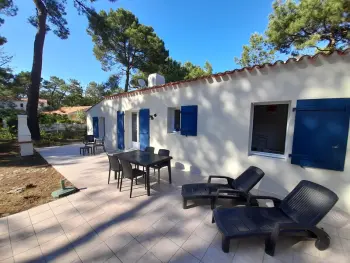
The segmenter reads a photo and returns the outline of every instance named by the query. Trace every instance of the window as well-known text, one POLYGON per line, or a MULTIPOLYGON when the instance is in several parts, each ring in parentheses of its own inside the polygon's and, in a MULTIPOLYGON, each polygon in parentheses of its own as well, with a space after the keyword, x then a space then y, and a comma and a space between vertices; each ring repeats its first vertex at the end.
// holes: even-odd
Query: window
POLYGON ((175 133, 180 131, 181 123, 181 112, 179 108, 168 108, 168 133, 175 133))
POLYGON ((289 107, 289 103, 258 103, 252 105, 251 135, 250 140, 249 153, 254 154, 265 155, 275 157, 280 157, 285 155, 285 147, 287 126, 289 107))
POLYGON ((137 113, 132 113, 132 140, 133 142, 137 142, 137 113))
POLYGON ((23 103, 20 103, 20 107, 23 108, 23 103))
POLYGON ((192 105, 188 106, 181 106, 181 108, 168 108, 168 124, 167 122, 168 128, 168 133, 175 133, 180 132, 181 135, 188 136, 197 136, 197 124, 198 106, 196 105, 192 105))

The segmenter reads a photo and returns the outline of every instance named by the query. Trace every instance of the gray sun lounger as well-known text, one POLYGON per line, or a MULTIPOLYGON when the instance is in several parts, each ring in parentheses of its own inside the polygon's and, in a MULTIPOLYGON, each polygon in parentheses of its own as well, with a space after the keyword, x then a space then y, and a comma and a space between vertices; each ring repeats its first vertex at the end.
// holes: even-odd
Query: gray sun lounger
POLYGON ((238 178, 234 179, 230 177, 213 175, 209 176, 208 183, 186 184, 182 186, 183 208, 186 209, 188 200, 203 199, 211 199, 211 208, 214 209, 215 207, 215 203, 217 198, 224 198, 235 199, 238 201, 242 201, 246 203, 248 196, 250 190, 261 180, 264 175, 264 173, 261 169, 254 166, 251 166, 241 174, 238 178), (219 178, 227 180, 227 184, 219 184, 211 183, 211 178, 219 178), (217 190, 226 190, 220 192, 225 194, 217 196, 217 190))
POLYGON ((320 250, 324 250, 328 248, 330 244, 330 237, 324 230, 317 227, 316 226, 324 216, 328 213, 338 200, 338 196, 330 190, 318 184, 309 181, 303 180, 282 200, 273 197, 265 196, 249 196, 247 204, 253 199, 271 199, 274 203, 274 207, 254 207, 218 208, 213 211, 213 219, 222 235, 222 250, 227 253, 229 252, 230 240, 236 238, 255 236, 265 237, 265 252, 273 257, 275 250, 275 246, 280 235, 297 236, 312 238, 316 239, 315 246, 320 250))

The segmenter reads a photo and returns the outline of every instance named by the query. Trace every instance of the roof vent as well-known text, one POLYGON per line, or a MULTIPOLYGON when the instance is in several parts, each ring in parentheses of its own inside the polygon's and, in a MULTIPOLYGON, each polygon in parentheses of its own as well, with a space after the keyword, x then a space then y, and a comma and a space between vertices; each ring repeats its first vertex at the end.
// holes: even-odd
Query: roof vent
POLYGON ((164 76, 161 75, 157 73, 153 73, 148 76, 148 87, 152 87, 156 86, 163 85, 165 84, 165 80, 164 76))

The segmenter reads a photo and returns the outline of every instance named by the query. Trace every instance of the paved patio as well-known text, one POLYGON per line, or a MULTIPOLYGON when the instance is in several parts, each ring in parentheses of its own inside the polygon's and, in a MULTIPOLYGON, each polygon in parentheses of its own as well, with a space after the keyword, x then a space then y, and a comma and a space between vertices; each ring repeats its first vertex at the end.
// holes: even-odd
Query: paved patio
POLYGON ((44 148, 39 150, 46 160, 76 186, 82 190, 78 193, 5 218, 0 218, 0 262, 92 262, 155 263, 159 262, 186 263, 236 263, 319 262, 332 262, 341 263, 350 262, 350 224, 346 221, 338 228, 326 223, 322 225, 332 237, 331 249, 321 252, 314 247, 314 241, 301 241, 293 238, 281 239, 276 249, 275 258, 264 254, 264 240, 254 238, 238 240, 231 243, 230 253, 226 254, 221 251, 221 237, 216 228, 215 224, 211 224, 211 212, 209 205, 183 210, 180 190, 182 183, 204 181, 205 177, 190 175, 186 172, 173 168, 173 185, 168 185, 166 168, 161 174, 162 180, 159 186, 154 178, 151 183, 151 196, 148 197, 141 182, 133 192, 133 198, 129 199, 129 181, 125 180, 122 193, 117 190, 115 180, 107 186, 108 160, 105 154, 94 156, 79 156, 79 144, 59 147, 44 148))

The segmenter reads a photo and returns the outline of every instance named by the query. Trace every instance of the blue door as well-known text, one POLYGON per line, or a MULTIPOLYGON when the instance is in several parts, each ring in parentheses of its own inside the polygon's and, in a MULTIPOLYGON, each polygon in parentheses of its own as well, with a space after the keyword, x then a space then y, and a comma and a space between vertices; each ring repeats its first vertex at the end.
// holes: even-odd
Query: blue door
POLYGON ((124 150, 123 149, 125 148, 124 141, 124 112, 118 111, 117 114, 117 145, 118 149, 124 150))
POLYGON ((99 138, 99 122, 98 117, 93 117, 93 134, 95 138, 99 138))
POLYGON ((149 109, 141 109, 139 112, 139 133, 140 149, 143 150, 148 146, 149 146, 150 140, 150 113, 149 109))

